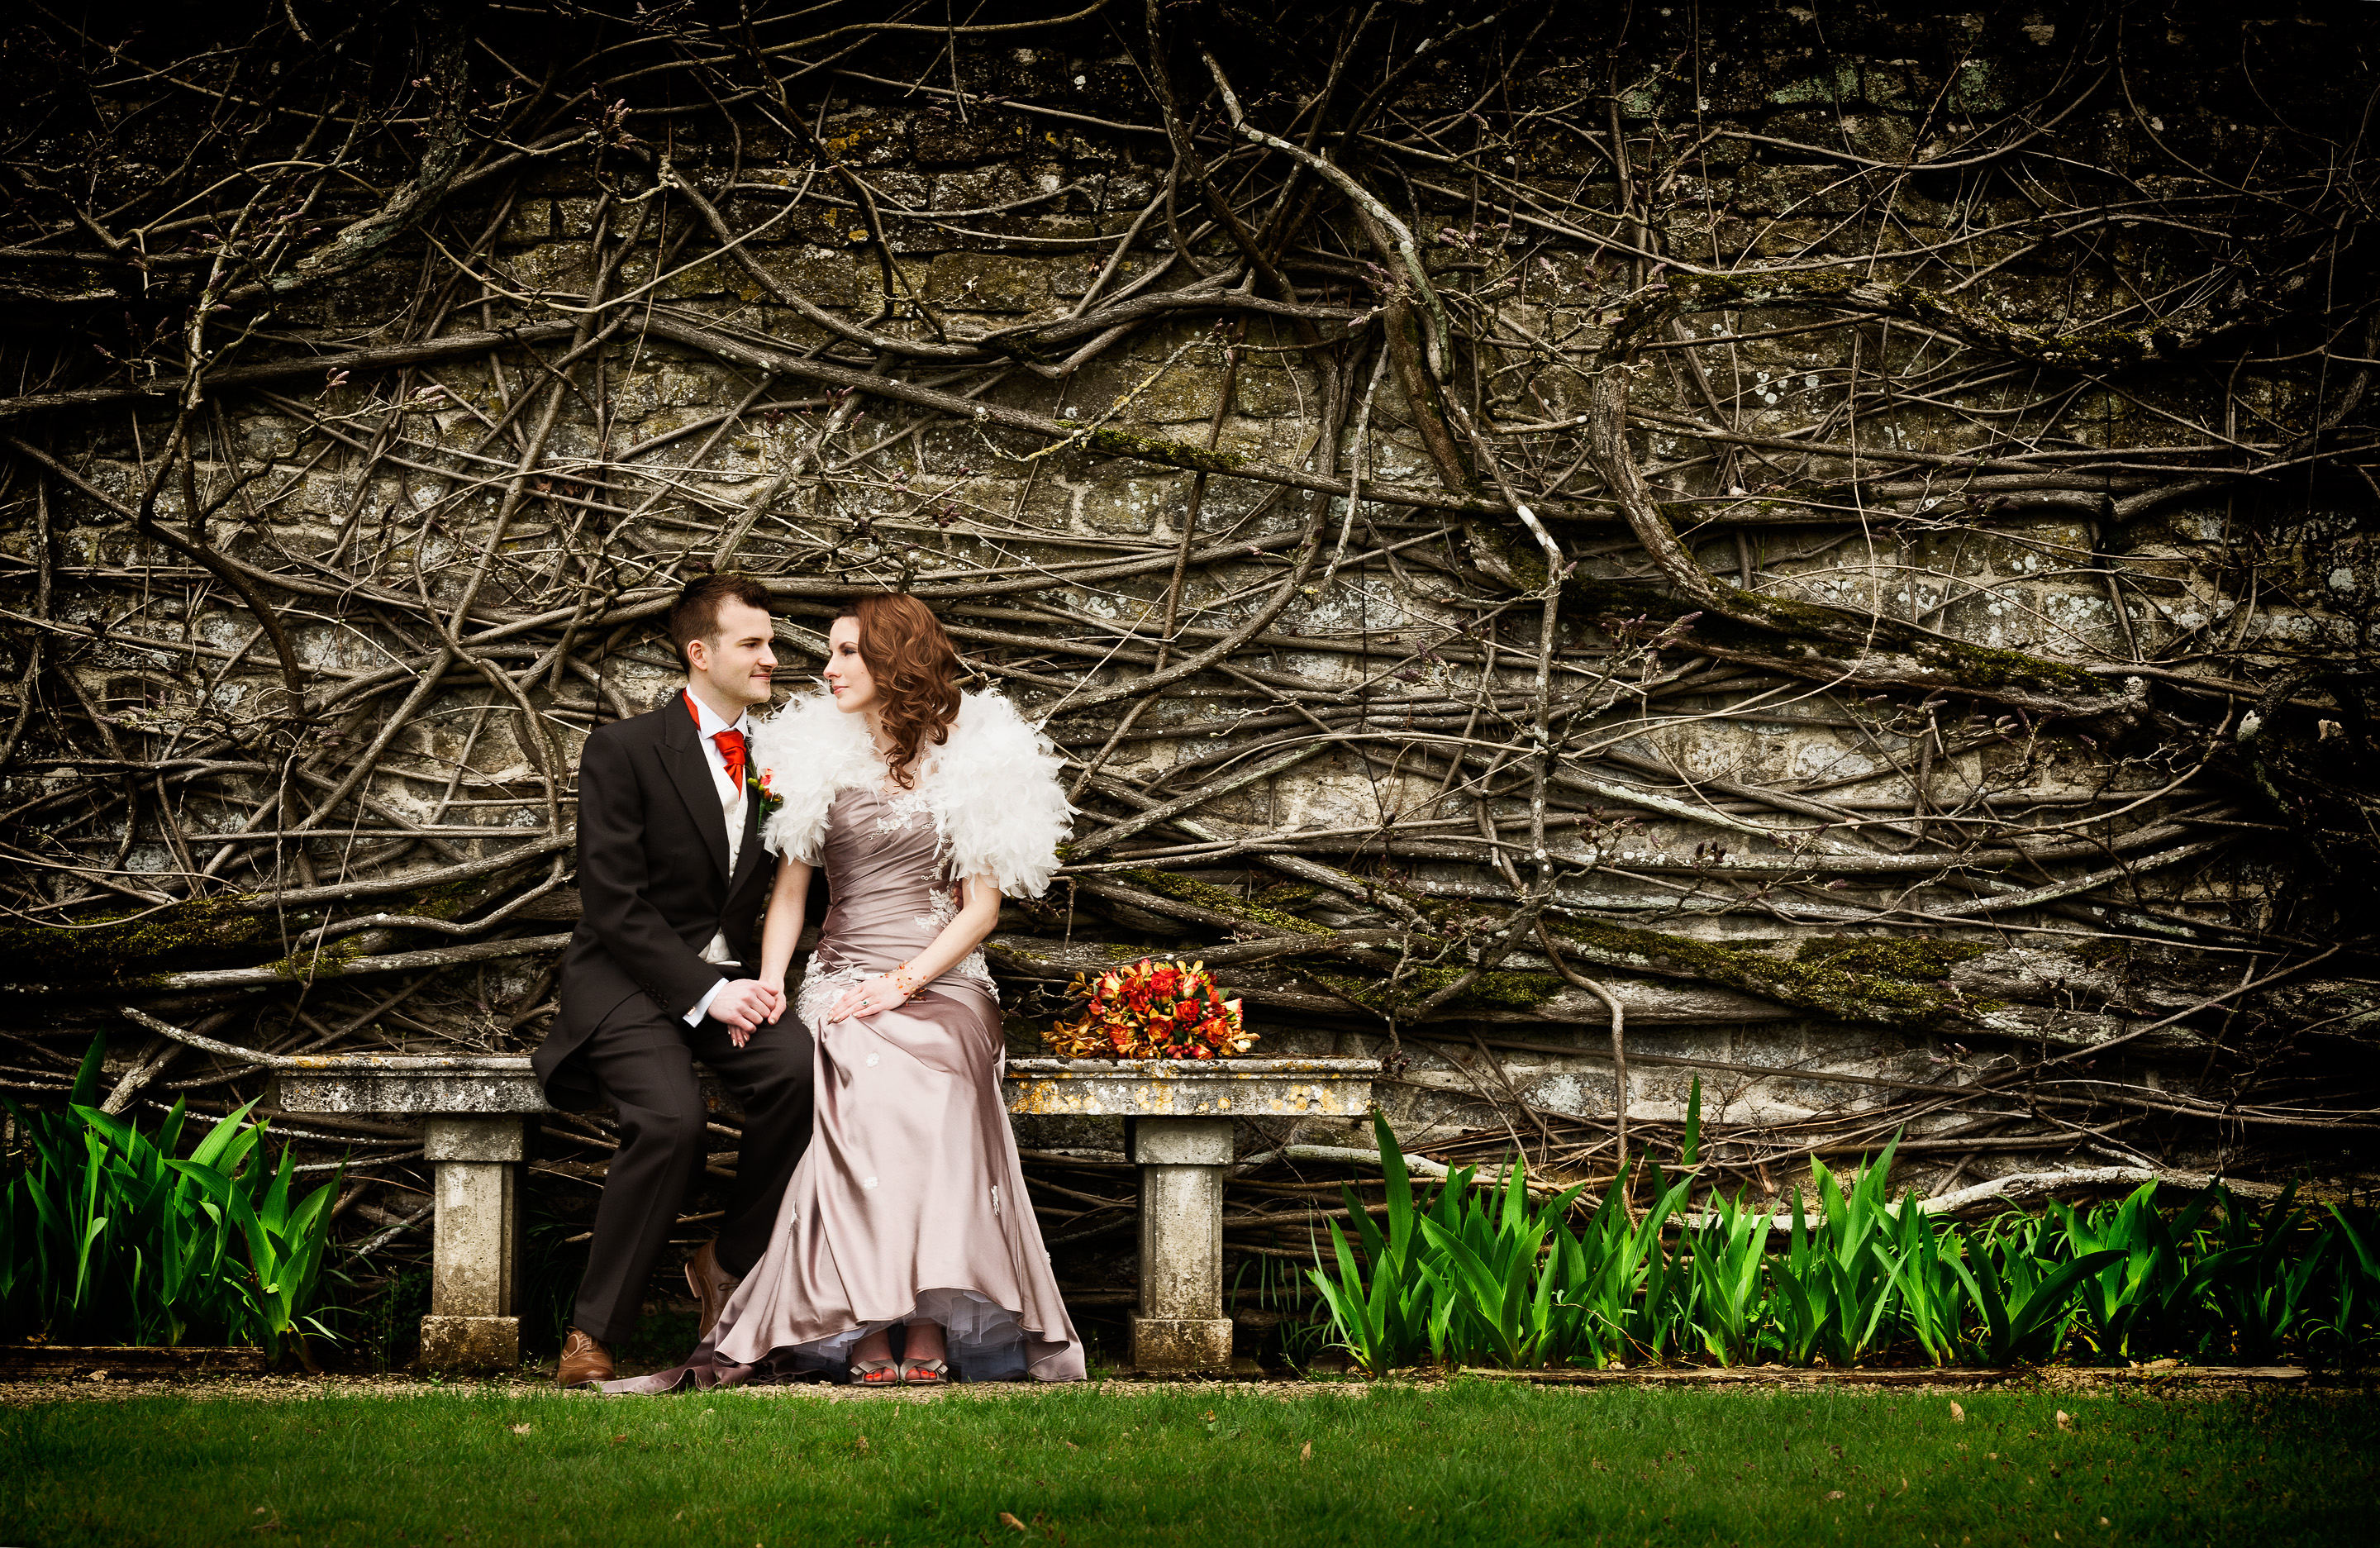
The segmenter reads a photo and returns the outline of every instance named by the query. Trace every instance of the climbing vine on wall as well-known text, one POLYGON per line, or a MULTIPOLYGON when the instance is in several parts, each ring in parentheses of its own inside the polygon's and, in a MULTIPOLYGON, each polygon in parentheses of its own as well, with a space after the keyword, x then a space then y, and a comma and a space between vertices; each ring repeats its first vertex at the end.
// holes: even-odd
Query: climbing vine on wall
MULTIPOLYGON (((979 676, 1049 721, 1082 812, 1058 889, 1011 909, 991 949, 1023 1038, 1077 973, 1157 950, 1196 952, 1242 993, 1269 1049, 1380 1053, 1390 1098, 1444 1155, 1521 1149, 1555 1175, 1608 1176, 1616 1160, 1673 1127, 1664 1092, 1707 1080, 1706 1162, 1751 1178, 1911 1129, 1901 1153, 1956 1181, 2055 1162, 2346 1173, 2370 1123, 2371 596, 2374 336, 2363 18, 2114 6, 2012 18, 1495 6, 1113 4, 929 15, 914 7, 225 6, 114 34, 39 14, 10 22, 0 273, 0 557, 9 688, 0 737, 9 1082, 60 1089, 94 1025, 121 1030, 110 1103, 236 1099, 272 1056, 375 1047, 521 1049, 542 1030, 572 893, 572 769, 588 729, 647 708, 670 674, 657 618, 690 574, 745 569, 779 598, 787 680, 799 680, 840 598, 903 587, 934 603, 979 676)), ((1077 1188, 1088 1234, 1126 1206, 1077 1188)))

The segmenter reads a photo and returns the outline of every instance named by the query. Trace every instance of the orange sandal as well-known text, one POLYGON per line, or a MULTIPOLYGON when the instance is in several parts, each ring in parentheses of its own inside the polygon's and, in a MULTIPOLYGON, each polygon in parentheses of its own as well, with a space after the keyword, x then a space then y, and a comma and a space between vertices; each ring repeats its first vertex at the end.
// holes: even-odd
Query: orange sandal
POLYGON ((904 1385, 932 1386, 950 1385, 945 1360, 938 1359, 907 1359, 901 1362, 900 1380, 904 1385))
POLYGON ((897 1362, 888 1359, 856 1361, 849 1368, 851 1384, 873 1387, 903 1385, 904 1377, 897 1362))

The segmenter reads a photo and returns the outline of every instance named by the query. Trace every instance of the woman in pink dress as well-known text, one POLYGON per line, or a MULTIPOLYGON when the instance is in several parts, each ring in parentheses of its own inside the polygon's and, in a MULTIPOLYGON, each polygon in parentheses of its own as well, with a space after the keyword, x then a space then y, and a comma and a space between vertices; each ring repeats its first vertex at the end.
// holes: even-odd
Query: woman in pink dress
POLYGON ((832 624, 825 694, 795 700, 755 732, 751 761, 778 808, 764 818, 760 838, 781 861, 763 933, 759 980, 781 991, 799 935, 812 868, 825 866, 832 900, 794 1007, 817 1040, 814 1137, 786 1190, 769 1250, 726 1294, 718 1317, 683 1367, 608 1385, 607 1390, 653 1392, 825 1368, 866 1384, 939 1384, 950 1378, 1080 1380, 1085 1355, 1060 1296, 1026 1188, 1000 1086, 1004 1056, 997 993, 978 947, 995 926, 1002 893, 1042 894, 1071 818, 1050 745, 998 694, 961 694, 957 654, 932 615, 913 597, 866 598, 832 624), (890 1329, 905 1323, 903 1359, 892 1359, 890 1329))

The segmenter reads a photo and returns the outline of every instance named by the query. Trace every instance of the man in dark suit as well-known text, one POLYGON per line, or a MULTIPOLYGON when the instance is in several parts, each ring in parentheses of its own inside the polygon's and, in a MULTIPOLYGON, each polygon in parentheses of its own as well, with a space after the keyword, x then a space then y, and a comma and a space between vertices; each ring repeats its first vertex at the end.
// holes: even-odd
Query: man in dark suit
POLYGON ((689 670, 686 686, 647 714, 596 728, 583 749, 578 786, 577 875, 584 911, 561 967, 559 1018, 532 1062, 548 1099, 567 1109, 607 1099, 617 1111, 621 1143, 609 1168, 557 1380, 567 1387, 612 1378, 610 1347, 633 1333, 651 1269, 705 1161, 707 1113, 694 1066, 698 1059, 724 1082, 746 1114, 735 1181, 717 1235, 686 1267, 707 1335, 735 1280, 759 1258, 812 1124, 812 1038, 774 993, 757 983, 757 923, 773 877, 759 837, 763 798, 747 775, 747 710, 768 703, 774 664, 767 591, 747 578, 714 574, 688 584, 668 617, 671 637, 689 670))

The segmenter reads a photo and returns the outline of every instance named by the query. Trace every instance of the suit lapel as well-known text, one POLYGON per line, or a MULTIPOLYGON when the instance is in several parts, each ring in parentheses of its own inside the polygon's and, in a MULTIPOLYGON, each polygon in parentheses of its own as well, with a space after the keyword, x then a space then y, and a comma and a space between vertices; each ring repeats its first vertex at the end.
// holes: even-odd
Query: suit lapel
POLYGON ((661 748, 662 763, 684 801, 719 874, 725 879, 730 872, 724 811, 711 769, 697 740, 697 725, 680 692, 670 706, 674 713, 666 713, 661 748))

